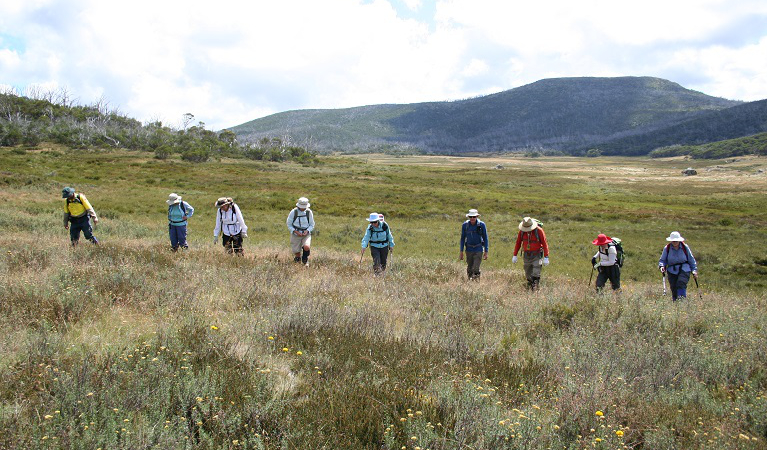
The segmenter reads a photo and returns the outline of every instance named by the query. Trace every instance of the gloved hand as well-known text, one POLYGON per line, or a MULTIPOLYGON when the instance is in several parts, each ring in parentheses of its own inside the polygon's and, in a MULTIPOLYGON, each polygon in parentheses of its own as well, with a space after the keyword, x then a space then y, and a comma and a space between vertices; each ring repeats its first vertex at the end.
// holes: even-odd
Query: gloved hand
POLYGON ((549 259, 548 257, 544 257, 543 261, 543 265, 547 266, 548 264, 549 266, 549 259))
POLYGON ((593 265, 593 268, 596 270, 598 270, 600 266, 600 264, 595 262, 593 265))
POLYGON ((595 266, 596 264, 596 257, 592 257, 591 262, 592 266, 595 266))
POLYGON ((248 238, 248 234, 244 232, 240 234, 242 235, 241 236, 244 238, 248 238))
POLYGON ((698 273, 697 270, 696 270, 692 271, 692 273, 693 277, 697 278, 698 273))
POLYGON ((660 269, 661 273, 666 273, 666 269, 665 266, 660 266, 659 271, 660 269))
POLYGON ((512 258, 512 263, 517 263, 518 259, 518 258, 515 254, 512 258))
POLYGON ((213 239, 213 244, 216 245, 218 241, 218 237, 216 236, 214 236, 213 239))

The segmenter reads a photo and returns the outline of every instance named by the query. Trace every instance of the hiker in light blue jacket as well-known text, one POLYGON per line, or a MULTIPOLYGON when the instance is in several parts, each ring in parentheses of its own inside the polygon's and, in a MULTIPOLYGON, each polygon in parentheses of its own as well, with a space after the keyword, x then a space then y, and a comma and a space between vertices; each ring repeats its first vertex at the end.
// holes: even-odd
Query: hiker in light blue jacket
POLYGON ((366 248, 370 246, 374 267, 374 274, 379 275, 384 273, 386 269, 388 255, 391 250, 393 253, 394 240, 390 229, 387 223, 381 220, 379 213, 371 213, 368 219, 369 224, 361 243, 362 247, 361 259, 364 254, 366 248))
POLYGON ((186 202, 182 200, 182 197, 175 193, 171 193, 166 203, 169 205, 168 210, 169 234, 172 250, 175 252, 180 247, 184 249, 188 249, 187 238, 187 221, 194 213, 194 208, 186 202))
POLYGON ((687 288, 687 284, 691 275, 697 279, 697 263, 688 245, 684 243, 684 239, 679 232, 674 230, 666 240, 670 242, 665 246, 659 261, 659 267, 660 271, 668 276, 673 301, 680 297, 686 299, 687 288))

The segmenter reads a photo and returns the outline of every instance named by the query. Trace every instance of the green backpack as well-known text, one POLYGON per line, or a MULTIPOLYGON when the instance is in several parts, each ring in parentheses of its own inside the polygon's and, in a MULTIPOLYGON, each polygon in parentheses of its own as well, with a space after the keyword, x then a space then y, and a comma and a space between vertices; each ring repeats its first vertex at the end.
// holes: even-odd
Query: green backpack
POLYGON ((612 237, 612 242, 608 246, 613 245, 616 249, 617 254, 616 258, 616 262, 619 267, 623 266, 625 258, 624 251, 622 245, 622 241, 620 238, 612 237))

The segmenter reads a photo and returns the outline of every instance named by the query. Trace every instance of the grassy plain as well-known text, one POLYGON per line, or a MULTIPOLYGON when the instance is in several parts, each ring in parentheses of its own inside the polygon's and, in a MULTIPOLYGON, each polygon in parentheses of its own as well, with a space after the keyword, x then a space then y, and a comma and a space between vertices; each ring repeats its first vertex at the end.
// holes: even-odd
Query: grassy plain
POLYGON ((318 166, 230 160, 200 164, 155 160, 143 153, 72 152, 58 147, 39 150, 0 149, 0 250, 0 326, 0 448, 229 448, 308 449, 767 448, 767 260, 762 249, 767 239, 767 175, 756 171, 767 166, 762 158, 740 158, 734 162, 695 162, 700 176, 681 177, 689 161, 618 158, 491 159, 375 156, 324 158, 318 166), (690 300, 673 304, 662 295, 656 264, 666 236, 675 229, 687 238, 700 264, 702 289, 690 288, 690 300), (551 265, 545 268, 540 293, 525 292, 521 267, 510 264, 517 224, 524 214, 542 219, 551 244, 551 265), (622 295, 596 295, 587 287, 593 238, 600 232, 622 237, 628 254, 622 295), (95 232, 104 245, 70 248, 61 221, 60 189, 69 184, 86 194, 102 218, 95 232), (457 261, 459 228, 467 209, 478 208, 490 231, 491 253, 480 284, 466 282, 463 264, 457 261), (357 262, 366 215, 373 210, 386 214, 398 245, 386 278, 372 278, 367 256, 361 268, 357 262), (211 243, 216 197, 235 196, 250 227, 245 258, 230 258, 211 243), (285 220, 297 196, 309 196, 318 223, 309 270, 290 263, 285 220), (165 198, 176 191, 197 209, 190 223, 191 251, 175 254, 168 251, 165 198))

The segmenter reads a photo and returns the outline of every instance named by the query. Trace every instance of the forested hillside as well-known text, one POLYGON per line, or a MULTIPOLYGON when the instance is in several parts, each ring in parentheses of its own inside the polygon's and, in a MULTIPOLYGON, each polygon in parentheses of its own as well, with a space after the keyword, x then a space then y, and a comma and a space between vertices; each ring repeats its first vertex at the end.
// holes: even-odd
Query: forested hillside
POLYGON ((144 124, 109 107, 108 101, 100 100, 92 105, 77 105, 64 89, 57 92, 34 92, 25 96, 12 92, 0 93, 0 147, 22 146, 33 147, 43 142, 51 142, 75 149, 100 148, 118 148, 153 152, 156 158, 163 159, 179 153, 181 158, 193 162, 201 162, 213 157, 237 157, 278 161, 293 159, 306 163, 316 161, 315 155, 304 148, 293 145, 287 140, 271 137, 248 143, 240 143, 234 132, 227 130, 216 132, 206 129, 204 123, 196 122, 193 113, 184 114, 182 118, 183 126, 179 129, 173 128, 158 121, 144 124))
MULTIPOLYGON (((712 113, 736 106, 739 102, 708 96, 663 79, 647 77, 621 77, 617 78, 564 78, 543 80, 496 94, 461 101, 423 103, 404 105, 379 105, 333 110, 312 110, 284 112, 230 128, 244 141, 253 141, 267 136, 288 134, 298 141, 310 141, 317 149, 334 150, 379 150, 383 148, 413 148, 425 151, 450 154, 500 152, 535 149, 564 151, 582 155, 586 150, 630 136, 635 138, 629 150, 632 154, 647 153, 654 148, 640 147, 642 136, 677 125, 698 117, 713 117, 712 113)), ((622 147, 618 144, 605 148, 605 153, 623 153, 622 147)))

